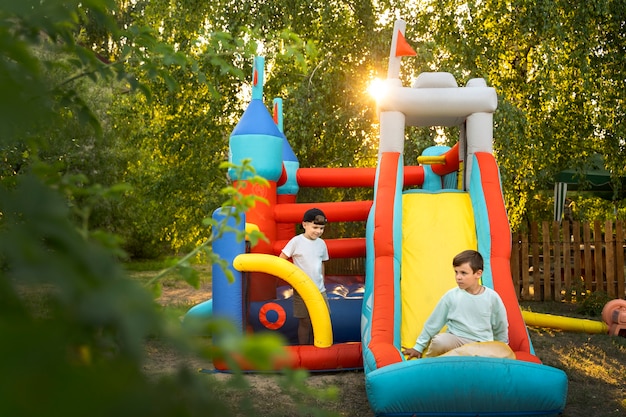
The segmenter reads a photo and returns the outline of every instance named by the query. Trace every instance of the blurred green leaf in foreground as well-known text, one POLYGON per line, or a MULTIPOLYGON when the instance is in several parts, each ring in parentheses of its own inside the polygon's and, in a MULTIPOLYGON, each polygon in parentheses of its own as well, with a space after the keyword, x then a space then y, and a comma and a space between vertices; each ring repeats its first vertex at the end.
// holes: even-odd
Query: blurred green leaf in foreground
MULTIPOLYGON (((83 86, 114 82, 125 83, 131 92, 140 91, 148 96, 150 92, 125 70, 125 61, 140 61, 148 73, 165 81, 169 89, 177 87, 167 75, 168 66, 187 67, 186 58, 160 42, 149 31, 135 27, 117 28, 111 13, 118 3, 112 0, 0 0, 0 210, 0 370, 0 416, 28 416, 182 416, 231 415, 233 408, 214 386, 215 381, 181 366, 177 373, 159 378, 149 377, 142 372, 146 339, 161 338, 184 354, 195 354, 208 360, 217 351, 199 347, 184 335, 179 325, 167 320, 147 289, 127 277, 120 263, 121 251, 114 235, 88 230, 89 201, 99 198, 111 198, 125 191, 125 186, 101 187, 80 176, 67 176, 54 164, 39 158, 39 154, 69 123, 101 133, 100 121, 80 92, 83 86), (81 25, 88 21, 97 23, 113 40, 124 45, 119 61, 109 62, 78 42, 81 25), (82 195, 85 206, 76 205, 76 195, 82 195)), ((233 350, 275 353, 279 348, 279 341, 261 340, 250 350, 250 341, 233 334, 233 350)), ((215 331, 228 332, 227 326, 214 323, 215 331)))

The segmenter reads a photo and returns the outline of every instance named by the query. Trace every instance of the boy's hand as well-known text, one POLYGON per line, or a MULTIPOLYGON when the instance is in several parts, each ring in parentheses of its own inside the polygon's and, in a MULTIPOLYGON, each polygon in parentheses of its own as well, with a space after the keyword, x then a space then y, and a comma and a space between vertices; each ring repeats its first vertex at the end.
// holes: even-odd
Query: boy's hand
POLYGON ((403 354, 407 356, 407 360, 409 360, 415 358, 421 358, 422 354, 422 353, 412 348, 402 348, 404 349, 402 352, 403 354))

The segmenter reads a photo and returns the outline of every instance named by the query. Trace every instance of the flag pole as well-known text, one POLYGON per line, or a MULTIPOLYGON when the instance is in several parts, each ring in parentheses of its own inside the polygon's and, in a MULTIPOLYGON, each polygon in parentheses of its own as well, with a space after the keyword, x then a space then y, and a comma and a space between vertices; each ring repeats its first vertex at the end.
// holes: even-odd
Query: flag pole
POLYGON ((401 62, 401 56, 396 56, 398 37, 399 32, 404 35, 406 27, 406 21, 399 19, 394 22, 393 34, 390 51, 387 79, 398 79, 400 70, 401 62))

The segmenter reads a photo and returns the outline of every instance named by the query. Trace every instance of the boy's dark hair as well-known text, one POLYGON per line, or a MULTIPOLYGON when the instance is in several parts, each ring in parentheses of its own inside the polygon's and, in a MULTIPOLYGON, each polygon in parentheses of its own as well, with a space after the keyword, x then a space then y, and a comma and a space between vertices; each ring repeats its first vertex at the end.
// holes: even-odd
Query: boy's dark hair
POLYGON ((482 255, 478 252, 474 250, 465 250, 454 257, 453 262, 453 267, 458 267, 465 263, 469 263, 469 265, 474 273, 478 271, 484 269, 484 263, 482 255))

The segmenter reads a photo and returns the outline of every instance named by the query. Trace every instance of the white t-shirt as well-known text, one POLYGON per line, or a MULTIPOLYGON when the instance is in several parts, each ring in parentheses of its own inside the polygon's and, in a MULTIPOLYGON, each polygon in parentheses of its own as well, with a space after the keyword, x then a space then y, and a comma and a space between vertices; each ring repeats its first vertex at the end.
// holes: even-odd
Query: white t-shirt
POLYGON ((313 281, 322 293, 325 292, 324 277, 323 275, 322 262, 329 260, 328 250, 325 242, 320 238, 313 240, 308 239, 302 233, 292 238, 282 250, 283 254, 292 259, 294 264, 304 271, 313 281))

